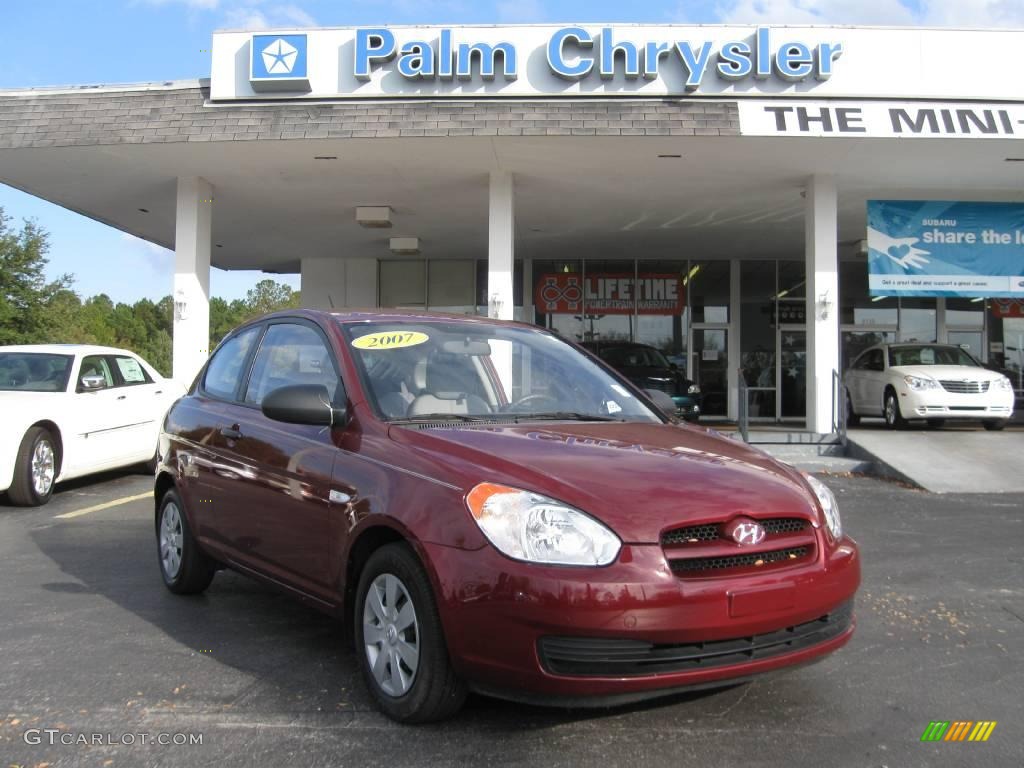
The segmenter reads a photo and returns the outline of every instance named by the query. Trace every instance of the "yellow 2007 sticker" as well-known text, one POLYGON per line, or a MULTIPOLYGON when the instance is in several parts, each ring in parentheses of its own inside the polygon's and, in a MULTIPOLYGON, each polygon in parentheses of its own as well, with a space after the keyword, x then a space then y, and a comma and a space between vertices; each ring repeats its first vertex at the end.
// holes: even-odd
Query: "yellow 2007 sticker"
POLYGON ((353 342, 353 346, 359 349, 374 350, 388 350, 416 346, 429 340, 429 336, 425 333, 407 331, 409 332, 383 332, 373 333, 360 337, 353 342))

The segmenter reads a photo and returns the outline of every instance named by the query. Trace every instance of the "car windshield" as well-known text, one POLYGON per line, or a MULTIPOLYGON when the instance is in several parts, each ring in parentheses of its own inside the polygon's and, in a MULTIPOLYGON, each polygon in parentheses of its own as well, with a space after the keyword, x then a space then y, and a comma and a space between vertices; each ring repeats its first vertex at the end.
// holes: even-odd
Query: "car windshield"
POLYGON ((567 343, 548 332, 521 327, 415 319, 405 322, 342 324, 373 406, 386 420, 515 421, 542 420, 631 421, 662 422, 661 418, 633 395, 628 386, 567 343))
POLYGON ((608 347, 600 350, 600 356, 612 366, 623 367, 669 368, 670 364, 663 354, 655 348, 640 346, 633 347, 608 347))
POLYGON ((65 390, 72 363, 72 356, 40 353, 8 352, 0 352, 0 391, 56 392, 65 390))
POLYGON ((980 365, 971 355, 961 348, 953 346, 931 345, 917 345, 911 346, 889 347, 889 367, 906 366, 939 365, 969 366, 976 367, 980 365))

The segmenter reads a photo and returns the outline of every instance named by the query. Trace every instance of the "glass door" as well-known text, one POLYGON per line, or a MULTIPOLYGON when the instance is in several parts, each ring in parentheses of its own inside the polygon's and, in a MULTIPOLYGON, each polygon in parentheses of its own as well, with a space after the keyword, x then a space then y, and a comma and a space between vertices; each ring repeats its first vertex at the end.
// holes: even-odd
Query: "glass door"
POLYGON ((692 333, 692 379, 700 386, 702 394, 702 416, 726 418, 728 410, 728 330, 723 327, 694 327, 692 333))
POLYGON ((778 358, 779 364, 777 368, 778 382, 778 413, 781 420, 795 420, 804 421, 806 417, 807 395, 807 337, 805 326, 792 326, 780 325, 778 335, 778 358))

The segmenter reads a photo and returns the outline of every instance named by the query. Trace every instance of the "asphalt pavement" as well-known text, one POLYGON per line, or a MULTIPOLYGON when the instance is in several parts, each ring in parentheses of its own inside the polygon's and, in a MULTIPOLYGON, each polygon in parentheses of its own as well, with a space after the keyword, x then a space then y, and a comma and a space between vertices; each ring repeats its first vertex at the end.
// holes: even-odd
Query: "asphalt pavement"
POLYGON ((373 710, 339 626, 332 620, 238 574, 220 573, 203 596, 184 598, 168 594, 160 581, 153 538, 152 503, 146 498, 111 504, 148 493, 150 478, 125 472, 62 488, 48 507, 31 510, 0 506, 0 766, 428 766, 786 766, 792 768, 831 766, 1019 766, 1024 764, 1024 502, 1021 495, 934 495, 870 478, 827 478, 839 497, 846 527, 862 546, 865 579, 858 600, 858 630, 850 645, 822 663, 724 690, 679 696, 625 708, 575 711, 529 707, 473 696, 456 720, 415 728, 394 724, 373 710), (932 720, 998 721, 987 743, 921 743, 921 734, 932 720))

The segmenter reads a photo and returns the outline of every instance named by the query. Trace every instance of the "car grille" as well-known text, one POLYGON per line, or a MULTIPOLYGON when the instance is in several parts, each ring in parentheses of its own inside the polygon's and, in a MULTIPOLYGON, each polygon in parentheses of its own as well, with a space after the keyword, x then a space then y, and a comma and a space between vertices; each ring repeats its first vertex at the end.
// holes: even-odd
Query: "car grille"
MULTIPOLYGON (((692 526, 671 530, 664 534, 661 539, 662 545, 671 544, 696 543, 702 541, 712 541, 722 538, 720 524, 703 524, 705 525, 692 526)), ((767 536, 804 531, 809 526, 809 522, 802 518, 774 518, 758 521, 765 529, 767 536)))
POLYGON ((797 547, 770 551, 720 557, 692 558, 670 560, 670 565, 674 573, 685 573, 699 571, 707 571, 745 567, 759 567, 763 565, 805 558, 808 553, 808 546, 797 547))
POLYGON ((657 381, 650 379, 643 379, 637 382, 641 388, 659 390, 670 395, 676 394, 677 386, 675 381, 657 381))
POLYGON ((663 674, 739 664, 778 656, 822 643, 840 635, 850 627, 853 619, 853 601, 849 600, 832 611, 814 620, 765 633, 724 640, 678 644, 658 644, 632 639, 570 637, 543 637, 537 642, 541 662, 549 672, 560 675, 621 677, 663 674))
POLYGON ((987 393, 991 383, 987 381, 969 381, 947 380, 940 380, 941 386, 948 392, 960 394, 978 394, 987 393))
POLYGON ((765 529, 765 539, 756 546, 741 545, 722 534, 726 521, 689 526, 669 530, 661 536, 661 543, 671 571, 682 578, 721 577, 803 564, 812 560, 816 553, 816 538, 810 520, 790 516, 757 520, 765 529))

